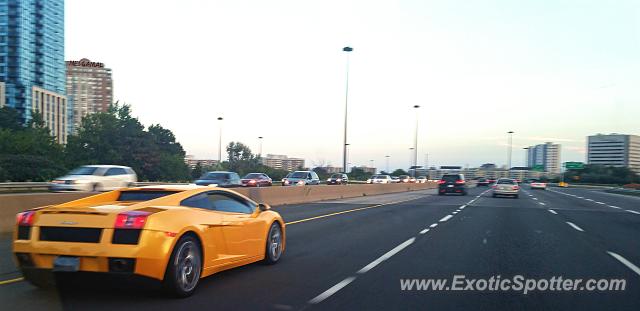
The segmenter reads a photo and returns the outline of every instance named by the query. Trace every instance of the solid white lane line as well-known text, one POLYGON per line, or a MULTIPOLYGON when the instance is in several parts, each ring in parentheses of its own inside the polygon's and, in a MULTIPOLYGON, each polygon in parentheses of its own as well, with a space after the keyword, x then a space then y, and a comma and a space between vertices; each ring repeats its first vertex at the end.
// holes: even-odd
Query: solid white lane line
POLYGON ((631 213, 638 214, 640 215, 640 212, 639 212, 632 210, 626 210, 626 211, 631 213))
POLYGON ((557 212, 553 210, 549 209, 548 211, 553 214, 557 215, 557 212))
POLYGON ((605 203, 597 201, 596 203, 595 201, 595 203, 603 205, 605 205, 605 203))
POLYGON ((538 203, 541 205, 547 205, 545 203, 541 202, 538 203))
POLYGON ((583 232, 584 232, 584 230, 578 226, 571 222, 565 222, 568 224, 576 230, 583 232))
POLYGON ((585 198, 581 196, 577 196, 577 198, 583 199, 585 198))
POLYGON ((433 223, 435 224, 430 225, 430 228, 435 228, 437 225, 437 223, 433 223))
POLYGON ((613 208, 617 209, 621 209, 621 208, 616 206, 610 205, 607 206, 613 208))
POLYGON ((533 200, 539 200, 537 198, 533 198, 533 200))
POLYGON ((355 280, 356 277, 351 276, 345 279, 327 290, 309 301, 309 303, 314 304, 320 303, 321 302, 334 294, 355 280))
POLYGON ((630 269, 637 274, 640 275, 640 268, 632 263, 620 255, 616 253, 608 251, 607 252, 607 253, 619 261, 630 269))
POLYGON ((439 222, 445 222, 449 220, 449 219, 453 217, 452 215, 448 215, 439 220, 439 222))
POLYGON ((428 229, 422 229, 424 230, 420 231, 420 234, 424 234, 428 232, 430 230, 428 229))
POLYGON ((362 274, 367 272, 378 265, 384 261, 388 259, 410 245, 415 242, 415 237, 413 237, 394 248, 383 255, 366 266, 361 269, 356 273, 361 274, 362 274))
POLYGON ((592 199, 584 199, 588 201, 594 202, 594 200, 592 199))

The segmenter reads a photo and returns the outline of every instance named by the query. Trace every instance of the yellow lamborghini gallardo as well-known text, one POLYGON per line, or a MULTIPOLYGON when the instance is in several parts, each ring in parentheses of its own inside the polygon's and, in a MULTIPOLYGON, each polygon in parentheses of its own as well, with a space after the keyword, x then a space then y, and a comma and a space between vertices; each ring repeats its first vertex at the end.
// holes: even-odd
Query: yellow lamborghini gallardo
POLYGON ((285 224, 280 215, 265 204, 258 204, 246 197, 233 191, 221 188, 186 185, 164 185, 123 189, 96 195, 62 204, 37 208, 18 214, 13 246, 15 259, 26 280, 37 286, 45 286, 51 284, 53 272, 70 273, 79 271, 104 273, 127 274, 160 280, 167 291, 181 298, 193 294, 200 279, 220 271, 262 260, 266 263, 273 264, 279 261, 285 249, 285 224))

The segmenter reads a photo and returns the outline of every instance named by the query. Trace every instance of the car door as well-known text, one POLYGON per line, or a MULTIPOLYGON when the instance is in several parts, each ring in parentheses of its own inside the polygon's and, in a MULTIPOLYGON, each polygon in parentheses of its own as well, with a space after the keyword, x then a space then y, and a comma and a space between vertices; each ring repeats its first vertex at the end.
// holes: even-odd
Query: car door
POLYGON ((240 259, 256 256, 264 252, 264 244, 263 246, 264 234, 263 229, 266 225, 263 220, 256 218, 256 204, 229 192, 219 191, 214 191, 209 193, 209 199, 213 205, 213 210, 221 213, 223 222, 222 227, 223 234, 229 254, 235 256, 240 259))
POLYGON ((224 265, 231 263, 239 259, 239 256, 231 254, 225 240, 223 230, 223 214, 214 210, 212 202, 209 198, 209 193, 203 192, 192 196, 181 201, 180 205, 193 208, 193 213, 195 213, 199 225, 204 226, 202 243, 205 256, 203 263, 204 267, 210 267, 224 265))
POLYGON ((115 168, 108 168, 104 174, 104 177, 103 186, 105 190, 112 190, 119 187, 121 183, 120 178, 121 177, 120 170, 124 171, 123 169, 115 168))

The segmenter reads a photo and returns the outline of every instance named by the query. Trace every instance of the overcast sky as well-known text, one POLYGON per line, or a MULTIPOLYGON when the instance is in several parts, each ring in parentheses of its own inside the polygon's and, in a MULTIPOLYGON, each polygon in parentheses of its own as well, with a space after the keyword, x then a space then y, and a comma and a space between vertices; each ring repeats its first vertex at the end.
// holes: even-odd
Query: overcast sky
POLYGON ((584 161, 585 137, 598 132, 640 134, 640 2, 633 0, 593 1, 583 0, 479 1, 469 0, 364 1, 243 0, 216 1, 66 0, 66 60, 86 58, 104 63, 113 70, 115 99, 132 105, 134 114, 146 125, 158 123, 172 130, 188 153, 200 158, 217 158, 218 134, 217 116, 224 117, 223 142, 240 141, 258 151, 258 136, 265 136, 263 152, 306 158, 307 165, 322 164, 341 166, 346 57, 341 48, 348 45, 355 49, 350 55, 349 123, 350 163, 367 166, 373 159, 377 167, 385 169, 384 155, 390 155, 391 168, 408 167, 415 123, 414 105, 419 105, 419 165, 423 165, 428 152, 430 165, 479 165, 486 162, 506 164, 507 131, 515 130, 513 165, 523 165, 525 146, 551 141, 562 144, 562 161, 584 161))

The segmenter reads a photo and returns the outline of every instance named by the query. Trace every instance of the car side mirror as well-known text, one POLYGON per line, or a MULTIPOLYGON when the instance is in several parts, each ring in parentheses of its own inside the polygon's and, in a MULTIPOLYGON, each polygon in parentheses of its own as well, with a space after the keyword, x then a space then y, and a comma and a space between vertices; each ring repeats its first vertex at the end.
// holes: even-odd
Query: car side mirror
POLYGON ((262 212, 269 210, 270 210, 271 207, 268 204, 260 203, 258 205, 259 210, 262 212))

